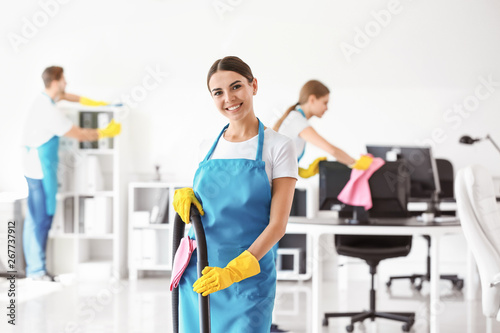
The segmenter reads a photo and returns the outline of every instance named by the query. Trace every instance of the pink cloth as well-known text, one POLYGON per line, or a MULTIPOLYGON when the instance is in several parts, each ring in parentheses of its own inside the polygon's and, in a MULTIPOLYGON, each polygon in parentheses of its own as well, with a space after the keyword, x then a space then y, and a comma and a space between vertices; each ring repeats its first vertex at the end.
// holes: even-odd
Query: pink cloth
POLYGON ((371 194, 368 181, 372 174, 382 166, 385 164, 384 160, 380 158, 374 158, 370 166, 367 170, 361 170, 353 169, 349 180, 341 192, 338 196, 338 200, 346 204, 354 206, 363 206, 368 211, 372 206, 371 194))
POLYGON ((190 239, 189 235, 182 238, 178 248, 175 255, 173 264, 172 275, 170 286, 170 292, 173 288, 177 288, 177 287, 184 272, 190 261, 192 253, 196 249, 197 245, 196 240, 190 239))

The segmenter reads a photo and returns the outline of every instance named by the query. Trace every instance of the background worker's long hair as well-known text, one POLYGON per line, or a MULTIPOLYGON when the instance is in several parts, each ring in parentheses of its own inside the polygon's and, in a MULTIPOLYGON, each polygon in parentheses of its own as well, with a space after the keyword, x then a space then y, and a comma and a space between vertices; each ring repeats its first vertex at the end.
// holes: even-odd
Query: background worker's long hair
POLYGON ((315 80, 310 80, 304 84, 304 85, 301 89, 299 96, 299 101, 295 104, 291 106, 287 109, 283 115, 276 123, 273 127, 273 130, 278 131, 281 125, 290 112, 295 109, 296 106, 301 105, 307 103, 308 99, 310 95, 314 95, 316 98, 320 98, 330 93, 329 89, 325 85, 319 81, 315 80))

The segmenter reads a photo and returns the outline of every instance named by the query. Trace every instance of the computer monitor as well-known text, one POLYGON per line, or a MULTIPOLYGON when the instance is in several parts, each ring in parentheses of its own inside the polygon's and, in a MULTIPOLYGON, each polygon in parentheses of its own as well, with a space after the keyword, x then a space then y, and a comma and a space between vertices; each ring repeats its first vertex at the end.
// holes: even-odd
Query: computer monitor
POLYGON ((337 197, 350 179, 351 169, 341 163, 328 161, 323 161, 319 163, 320 185, 320 210, 334 210, 338 211, 340 217, 349 217, 348 222, 355 224, 370 224, 370 218, 377 217, 408 217, 408 212, 407 207, 410 185, 408 174, 408 170, 403 162, 387 162, 372 175, 369 180, 373 206, 367 213, 363 207, 347 205, 339 201, 337 197))
POLYGON ((433 157, 431 147, 404 146, 388 145, 379 146, 373 145, 367 145, 367 152, 371 154, 375 157, 379 157, 387 161, 404 161, 407 165, 408 171, 410 175, 410 181, 411 185, 410 192, 410 198, 428 199, 434 202, 437 200, 440 191, 440 186, 436 163, 433 157))

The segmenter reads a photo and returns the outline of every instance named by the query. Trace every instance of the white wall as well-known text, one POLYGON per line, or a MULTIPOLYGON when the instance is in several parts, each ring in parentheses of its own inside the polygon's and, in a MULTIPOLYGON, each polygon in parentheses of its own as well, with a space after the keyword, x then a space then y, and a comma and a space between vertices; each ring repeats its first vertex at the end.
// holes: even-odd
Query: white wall
MULTIPOLYGON (((45 67, 54 64, 64 66, 70 92, 110 101, 120 100, 123 94, 137 93, 144 80, 151 85, 156 83, 148 77, 150 71, 161 71, 159 82, 128 115, 124 122, 124 141, 128 144, 127 165, 129 174, 153 173, 155 163, 160 163, 169 180, 191 181, 197 163, 199 141, 216 135, 225 121, 214 108, 206 88, 206 74, 213 61, 226 55, 237 55, 250 64, 260 85, 255 105, 257 115, 269 126, 288 105, 296 102, 301 84, 314 77, 327 84, 332 91, 330 110, 321 121, 313 120, 314 127, 325 137, 355 156, 363 152, 366 143, 416 144, 433 142, 436 156, 451 159, 457 169, 473 162, 487 165, 496 176, 500 176, 500 156, 488 141, 470 147, 457 144, 461 135, 483 136, 488 132, 500 144, 500 70, 498 62, 500 58, 500 3, 494 0, 460 1, 445 0, 357 1, 262 1, 226 0, 190 1, 144 0, 98 1, 42 0, 38 2, 9 2, 0 10, 1 36, 0 42, 1 64, 0 134, 2 159, 0 178, 0 191, 24 188, 19 151, 23 114, 34 96, 42 87, 40 75, 45 67), (463 114, 454 113, 450 107, 480 101, 477 106, 470 104, 463 114), (349 59, 341 50, 347 44, 360 47, 349 59), (483 87, 476 89, 489 76, 495 83, 489 92, 483 87), (358 31, 370 29, 372 37, 362 38, 358 31), (42 5, 53 14, 45 23, 42 5), (20 45, 12 42, 13 34, 25 38, 20 45), (384 17, 384 27, 377 23, 375 16, 384 17), (37 23, 40 27, 30 30, 27 22, 37 23), (388 10, 392 11, 390 19, 380 13, 388 10), (433 131, 438 131, 438 139, 433 138, 433 131), (473 98, 478 91, 482 100, 473 98)), ((306 163, 323 154, 312 146, 305 155, 306 163)))

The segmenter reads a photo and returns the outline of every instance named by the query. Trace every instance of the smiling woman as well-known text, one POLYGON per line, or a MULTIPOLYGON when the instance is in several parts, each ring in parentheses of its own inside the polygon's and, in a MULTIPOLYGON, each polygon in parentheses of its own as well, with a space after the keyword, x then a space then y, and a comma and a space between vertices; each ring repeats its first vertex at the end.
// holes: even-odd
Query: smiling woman
MULTIPOLYGON (((197 302, 199 293, 205 296, 210 294, 212 332, 236 332, 269 333, 276 287, 276 273, 275 264, 277 244, 285 232, 297 177, 297 160, 292 140, 264 126, 255 115, 253 102, 258 86, 249 66, 237 57, 226 57, 215 62, 209 70, 207 84, 217 109, 230 121, 222 130, 204 159, 200 164, 194 178, 193 189, 182 189, 175 192, 174 207, 185 222, 190 223, 184 207, 189 207, 191 203, 202 206, 202 220, 207 241, 209 263, 214 266, 204 268, 202 277, 197 278, 195 256, 193 255, 180 281, 180 326, 182 332, 196 332, 199 328, 197 302)), ((192 229, 189 236, 195 238, 192 229)))
MULTIPOLYGON (((257 94, 258 86, 257 79, 253 77, 250 67, 245 63, 236 57, 226 57, 215 62, 210 69, 207 78, 207 85, 212 96, 215 104, 219 111, 230 120, 237 121, 243 120, 253 116, 255 118, 253 110, 253 96, 257 94)), ((225 138, 231 141, 238 141, 245 138, 233 137, 237 134, 244 137, 248 135, 242 133, 233 128, 225 133, 225 138)))

